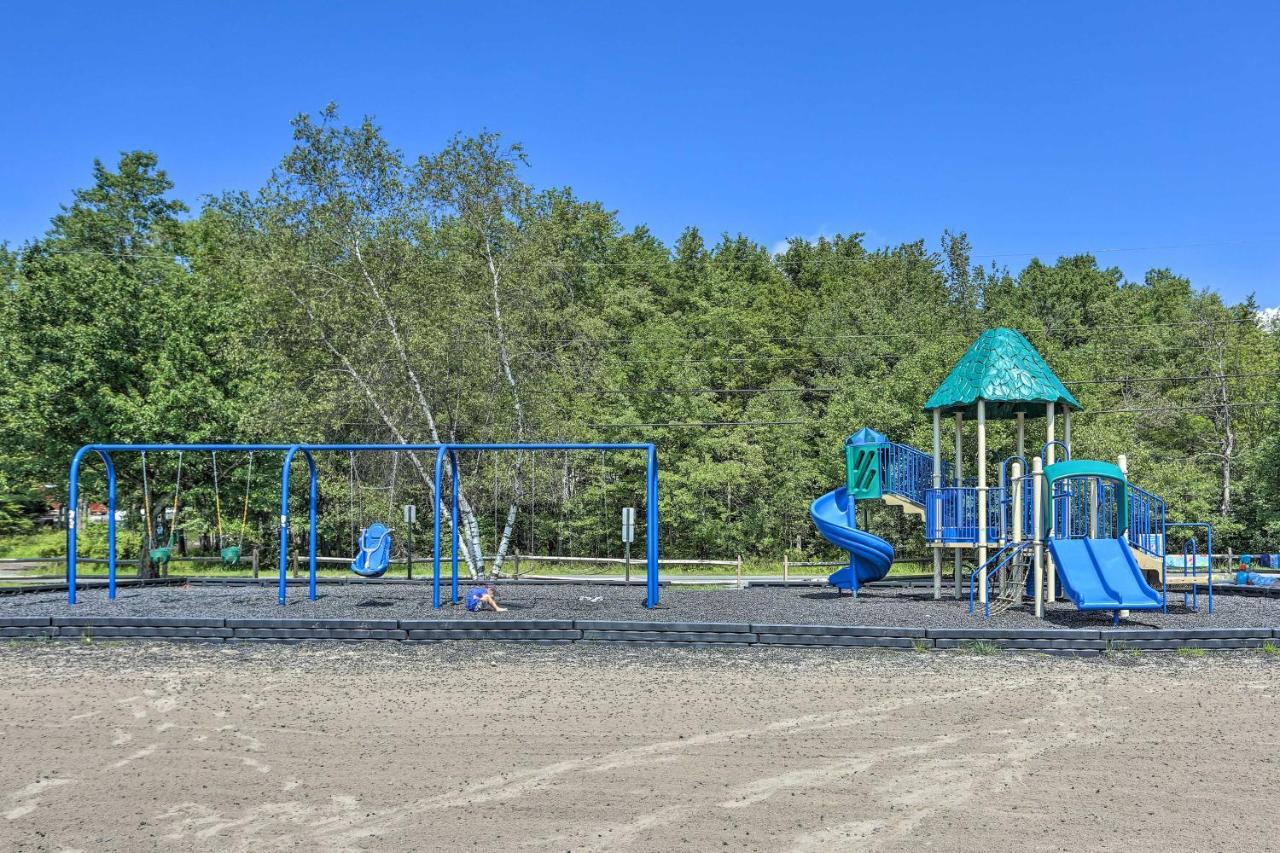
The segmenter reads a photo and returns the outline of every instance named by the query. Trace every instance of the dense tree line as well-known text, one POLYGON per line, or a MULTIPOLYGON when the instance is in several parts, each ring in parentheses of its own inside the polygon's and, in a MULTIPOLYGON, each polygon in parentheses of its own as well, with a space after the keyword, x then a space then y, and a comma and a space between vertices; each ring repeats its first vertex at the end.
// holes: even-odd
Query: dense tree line
MULTIPOLYGON (((932 439, 922 402, 980 330, 997 325, 1022 329, 1085 406, 1075 423, 1076 452, 1103 459, 1127 453, 1134 481, 1167 498, 1173 518, 1210 519, 1235 549, 1280 551, 1280 341, 1251 300, 1233 306, 1165 268, 1134 282, 1088 255, 1032 261, 1020 271, 973 266, 964 233, 890 247, 870 247, 859 233, 791 243, 778 255, 739 234, 709 240, 692 227, 671 245, 566 188, 536 189, 525 181, 525 152, 494 134, 453 138, 439 151, 413 159, 392 148, 371 121, 346 126, 333 109, 294 121, 293 147, 261 188, 211 198, 191 217, 152 153, 128 152, 113 167, 95 163, 92 184, 55 216, 46 235, 0 254, 0 524, 20 528, 45 483, 61 489, 73 448, 90 441, 345 441, 640 440, 657 442, 662 468, 663 545, 672 554, 706 556, 818 551, 807 503, 842 477, 841 440, 864 424, 925 449, 932 439)), ((462 458, 464 557, 474 570, 494 570, 508 551, 617 554, 617 511, 643 495, 642 459, 589 454, 481 456, 462 458)), ((353 528, 409 499, 429 507, 431 456, 405 454, 378 458, 324 457, 324 538, 345 553, 353 528)), ((188 535, 210 530, 213 495, 207 461, 190 460, 182 489, 188 535)), ((270 538, 276 468, 265 465, 252 491, 254 537, 270 538)), ((232 504, 247 472, 245 457, 224 454, 221 500, 232 504)), ((176 459, 149 459, 152 489, 172 500, 176 459)), ((874 523, 905 542, 915 530, 897 511, 879 510, 874 523)), ((129 508, 139 509, 140 464, 126 459, 121 474, 129 508)), ((991 441, 993 466, 1013 442, 1003 423, 991 441)))

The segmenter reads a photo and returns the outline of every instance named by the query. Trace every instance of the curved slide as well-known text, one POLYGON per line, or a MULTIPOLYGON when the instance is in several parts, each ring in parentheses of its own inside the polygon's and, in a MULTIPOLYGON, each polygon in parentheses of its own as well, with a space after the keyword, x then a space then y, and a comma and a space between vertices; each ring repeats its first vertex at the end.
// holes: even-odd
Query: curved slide
POLYGON ((830 575, 828 582, 842 590, 856 591, 862 584, 883 579, 889 572, 895 553, 892 545, 879 537, 857 528, 853 516, 855 504, 850 498, 845 487, 842 486, 814 500, 811 506, 811 517, 823 539, 850 553, 850 566, 839 570, 830 575))

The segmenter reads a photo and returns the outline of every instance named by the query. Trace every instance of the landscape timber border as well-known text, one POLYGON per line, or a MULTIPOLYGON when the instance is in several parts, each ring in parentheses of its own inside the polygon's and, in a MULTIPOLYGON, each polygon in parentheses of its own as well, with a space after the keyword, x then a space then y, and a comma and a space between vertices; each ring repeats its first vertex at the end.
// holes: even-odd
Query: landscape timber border
POLYGON ((356 619, 63 616, 10 616, 0 618, 0 640, 73 639, 83 641, 126 639, 195 641, 203 643, 341 641, 348 642, 393 641, 411 643, 480 640, 560 645, 581 643, 622 645, 743 648, 748 646, 882 648, 922 652, 934 650, 1011 650, 1075 656, 1091 656, 1120 651, 1176 651, 1183 648, 1237 650, 1280 644, 1280 628, 1119 629, 969 628, 920 628, 916 627, 553 619, 356 619))

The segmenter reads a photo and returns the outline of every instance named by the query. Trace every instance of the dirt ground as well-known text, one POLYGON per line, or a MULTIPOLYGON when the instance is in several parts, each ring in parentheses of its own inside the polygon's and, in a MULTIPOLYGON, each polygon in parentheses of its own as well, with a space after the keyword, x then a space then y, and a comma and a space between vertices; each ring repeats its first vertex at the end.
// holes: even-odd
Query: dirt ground
POLYGON ((539 648, 477 644, 406 647, 394 644, 206 647, 178 643, 40 643, 0 646, 0 714, 5 758, 0 763, 0 850, 274 850, 981 850, 1274 850, 1280 817, 1272 795, 1280 757, 1280 660, 1260 654, 1158 655, 1092 660, 866 650, 539 648))

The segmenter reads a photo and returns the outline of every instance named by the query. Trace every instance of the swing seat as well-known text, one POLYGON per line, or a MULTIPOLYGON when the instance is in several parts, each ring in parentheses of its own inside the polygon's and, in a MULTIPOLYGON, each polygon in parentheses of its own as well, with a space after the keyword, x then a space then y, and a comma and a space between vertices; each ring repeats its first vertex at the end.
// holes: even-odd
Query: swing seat
POLYGON ((392 543, 390 530, 379 522, 371 525, 362 532, 359 544, 359 551, 352 562, 351 569, 354 573, 363 577, 380 577, 388 570, 392 543))
POLYGON ((158 547, 150 550, 149 555, 152 563, 159 565, 165 565, 170 561, 172 554, 172 548, 168 547, 158 547))
POLYGON ((227 566, 235 566, 239 564, 242 549, 238 546, 228 546, 221 549, 220 554, 222 563, 227 566))

